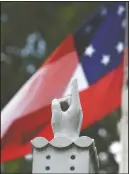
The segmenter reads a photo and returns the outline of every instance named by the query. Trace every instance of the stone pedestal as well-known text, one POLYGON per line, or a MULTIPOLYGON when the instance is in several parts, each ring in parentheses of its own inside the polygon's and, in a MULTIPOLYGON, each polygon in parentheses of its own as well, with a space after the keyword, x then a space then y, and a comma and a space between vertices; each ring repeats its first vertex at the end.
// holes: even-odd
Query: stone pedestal
POLYGON ((98 163, 97 152, 94 144, 94 140, 88 137, 85 136, 77 138, 74 142, 71 140, 67 138, 55 138, 48 142, 45 138, 39 137, 38 137, 31 141, 33 148, 33 167, 32 172, 35 173, 97 173, 98 169, 98 163))

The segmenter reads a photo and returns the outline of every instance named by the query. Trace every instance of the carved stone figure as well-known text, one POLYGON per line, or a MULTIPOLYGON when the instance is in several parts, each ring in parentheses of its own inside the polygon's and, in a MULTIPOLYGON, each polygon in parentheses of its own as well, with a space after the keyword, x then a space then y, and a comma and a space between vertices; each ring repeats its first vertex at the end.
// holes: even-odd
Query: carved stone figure
POLYGON ((32 172, 35 173, 97 173, 98 169, 98 162, 97 153, 95 145, 94 140, 86 136, 79 137, 83 116, 79 98, 77 81, 75 79, 72 83, 72 88, 70 96, 65 97, 61 99, 54 99, 52 102, 52 118, 51 123, 54 134, 54 138, 50 142, 46 139, 42 137, 38 137, 32 140, 31 142, 33 149, 33 163, 32 168, 33 166, 32 172))
POLYGON ((69 138, 74 141, 75 140, 79 137, 83 117, 82 112, 79 96, 78 89, 77 80, 73 80, 72 83, 71 95, 63 98, 61 99, 54 99, 52 102, 52 119, 51 124, 52 122, 52 127, 54 134, 54 136, 55 138, 60 137, 65 137, 69 138))

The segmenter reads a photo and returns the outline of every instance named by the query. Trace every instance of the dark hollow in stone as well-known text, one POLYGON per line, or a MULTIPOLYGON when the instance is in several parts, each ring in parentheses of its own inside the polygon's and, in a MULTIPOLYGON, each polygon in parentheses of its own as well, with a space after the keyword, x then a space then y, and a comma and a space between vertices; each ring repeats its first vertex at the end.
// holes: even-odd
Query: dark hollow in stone
POLYGON ((47 159, 49 160, 51 157, 50 155, 47 155, 46 158, 47 159))
POLYGON ((69 106, 68 102, 63 101, 65 102, 60 102, 61 110, 63 111, 67 111, 69 107, 69 106))
POLYGON ((72 166, 70 168, 71 171, 74 171, 76 169, 74 168, 76 167, 72 166))
POLYGON ((46 170, 50 170, 50 167, 48 166, 46 166, 46 170))
POLYGON ((71 159, 74 160, 75 159, 75 155, 71 155, 71 159))

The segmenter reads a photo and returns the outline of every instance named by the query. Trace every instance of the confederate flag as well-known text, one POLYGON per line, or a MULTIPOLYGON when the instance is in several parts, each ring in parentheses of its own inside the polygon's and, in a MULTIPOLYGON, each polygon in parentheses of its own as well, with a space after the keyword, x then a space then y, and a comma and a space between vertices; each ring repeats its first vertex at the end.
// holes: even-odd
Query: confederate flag
POLYGON ((60 45, 41 67, 26 83, 15 95, 12 99, 1 112, 1 128, 2 150, 2 162, 23 156, 31 151, 30 141, 37 136, 43 136, 50 140, 54 137, 50 125, 51 115, 51 103, 52 99, 61 97, 68 94, 70 89, 70 83, 73 78, 77 78, 78 82, 81 103, 83 111, 83 121, 82 130, 104 117, 121 105, 121 93, 123 81, 123 66, 124 46, 125 24, 125 2, 113 2, 108 5, 103 7, 78 29, 74 34, 70 34, 60 45))

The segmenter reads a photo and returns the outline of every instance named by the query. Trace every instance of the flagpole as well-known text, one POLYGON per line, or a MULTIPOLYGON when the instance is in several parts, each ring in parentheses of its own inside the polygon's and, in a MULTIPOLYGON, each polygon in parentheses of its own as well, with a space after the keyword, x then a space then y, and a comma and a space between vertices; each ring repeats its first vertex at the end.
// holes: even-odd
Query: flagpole
POLYGON ((1 163, 1 173, 4 173, 4 163, 1 163))
MULTIPOLYGON (((119 167, 119 173, 128 173, 128 82, 127 84, 128 80, 128 66, 127 61, 128 63, 127 57, 128 59, 127 55, 128 57, 127 53, 126 53, 124 61, 124 77, 122 93, 122 100, 121 111, 122 115, 120 123, 120 138, 122 150, 121 153, 121 161, 119 167)), ((127 47, 128 49, 128 2, 126 2, 126 24, 125 41, 125 48, 127 47)))

